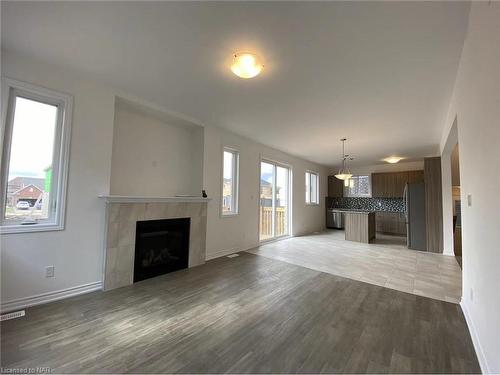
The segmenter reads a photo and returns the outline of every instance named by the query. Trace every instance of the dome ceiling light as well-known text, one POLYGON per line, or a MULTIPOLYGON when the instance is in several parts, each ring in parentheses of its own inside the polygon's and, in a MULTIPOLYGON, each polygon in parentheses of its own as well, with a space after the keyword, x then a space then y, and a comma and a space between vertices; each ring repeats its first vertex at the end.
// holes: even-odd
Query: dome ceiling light
POLYGON ((240 53, 235 53, 231 67, 231 71, 236 75, 241 78, 247 79, 252 78, 258 75, 262 70, 264 66, 259 60, 257 56, 251 53, 245 52, 240 53))
POLYGON ((390 156, 392 157, 389 157, 383 160, 391 164, 393 164, 397 163, 401 160, 403 159, 403 158, 395 156, 390 156))

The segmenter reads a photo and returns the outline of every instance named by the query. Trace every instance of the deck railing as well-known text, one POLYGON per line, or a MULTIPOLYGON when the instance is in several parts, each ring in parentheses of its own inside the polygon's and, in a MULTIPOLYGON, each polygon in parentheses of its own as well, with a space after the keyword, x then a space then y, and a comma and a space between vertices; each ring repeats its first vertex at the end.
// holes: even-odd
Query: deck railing
MULTIPOLYGON (((273 214, 272 207, 260 207, 260 229, 261 239, 264 239, 272 237, 272 216, 273 214)), ((276 230, 275 235, 276 237, 281 236, 287 234, 287 222, 286 207, 276 207, 276 230)))

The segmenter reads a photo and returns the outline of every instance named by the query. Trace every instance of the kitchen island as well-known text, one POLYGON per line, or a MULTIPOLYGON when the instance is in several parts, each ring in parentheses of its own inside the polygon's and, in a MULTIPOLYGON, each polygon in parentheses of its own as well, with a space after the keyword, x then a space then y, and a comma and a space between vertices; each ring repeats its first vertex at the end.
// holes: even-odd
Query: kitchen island
POLYGON ((376 229, 375 224, 375 212, 373 211, 360 210, 338 209, 338 211, 343 213, 344 217, 345 233, 345 239, 351 241, 366 243, 370 243, 375 237, 375 233, 376 229))

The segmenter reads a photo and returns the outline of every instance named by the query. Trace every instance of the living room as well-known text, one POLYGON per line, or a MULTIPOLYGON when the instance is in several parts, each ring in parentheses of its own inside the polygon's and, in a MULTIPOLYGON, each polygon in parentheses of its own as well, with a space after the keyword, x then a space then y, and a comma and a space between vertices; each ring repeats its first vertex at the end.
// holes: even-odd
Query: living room
POLYGON ((29 370, 80 373, 113 372, 208 373, 231 372, 412 372, 498 372, 498 261, 498 202, 490 199, 500 176, 484 180, 484 173, 498 170, 499 110, 500 8, 496 2, 453 3, 231 2, 6 2, 2 2, 2 210, 1 251, 2 371, 29 370), (413 249, 405 242, 408 230, 390 234, 375 222, 385 213, 375 205, 394 201, 401 219, 409 213, 403 196, 377 192, 377 174, 405 172, 408 182, 427 184, 426 228, 437 248, 413 249), (328 209, 351 211, 343 219, 355 221, 367 210, 368 241, 347 238, 350 229, 328 229, 328 209), (453 196, 451 156, 456 145, 460 144, 460 192, 453 196), (457 208, 461 219, 461 254, 454 252, 457 208), (171 239, 167 249, 151 251, 158 236, 171 239), (422 181, 410 181, 409 172, 422 171, 422 181), (370 188, 362 192, 362 175, 370 188), (155 263, 168 256, 162 269, 155 263))

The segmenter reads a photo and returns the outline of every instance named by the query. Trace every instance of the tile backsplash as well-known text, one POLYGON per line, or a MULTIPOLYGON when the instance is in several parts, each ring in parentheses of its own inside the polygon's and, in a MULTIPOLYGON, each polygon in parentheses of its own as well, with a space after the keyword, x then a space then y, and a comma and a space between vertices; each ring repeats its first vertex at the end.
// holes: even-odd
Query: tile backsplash
POLYGON ((326 197, 326 203, 328 208, 358 209, 375 211, 398 212, 404 212, 405 210, 404 203, 402 198, 377 198, 355 197, 348 197, 338 198, 326 197))

